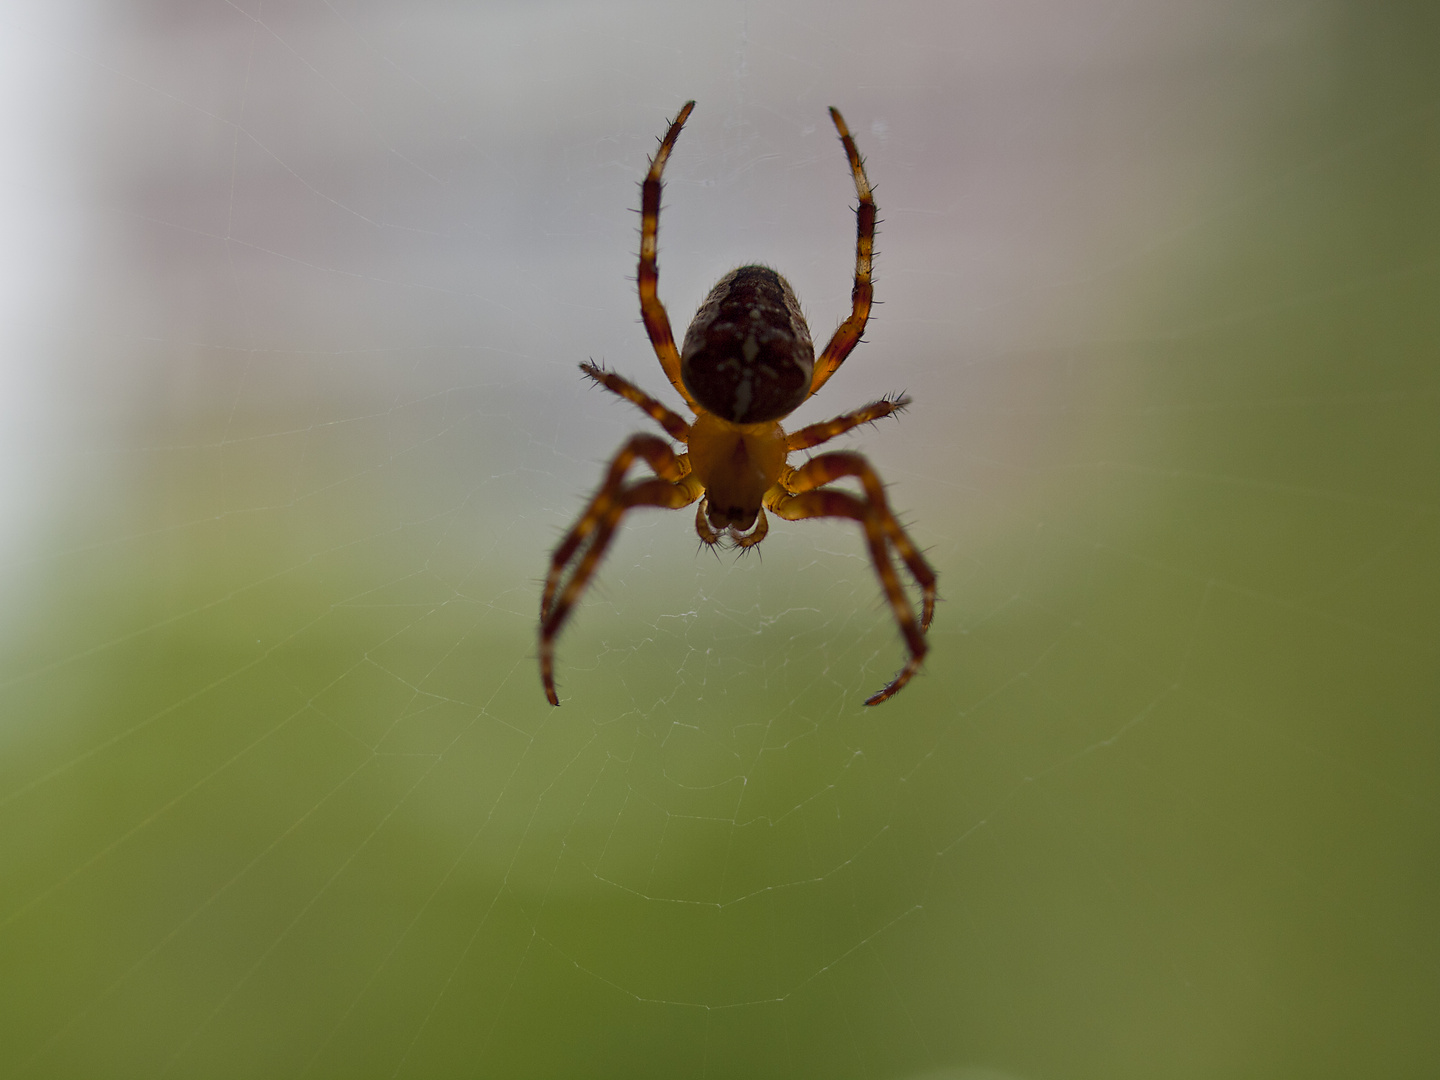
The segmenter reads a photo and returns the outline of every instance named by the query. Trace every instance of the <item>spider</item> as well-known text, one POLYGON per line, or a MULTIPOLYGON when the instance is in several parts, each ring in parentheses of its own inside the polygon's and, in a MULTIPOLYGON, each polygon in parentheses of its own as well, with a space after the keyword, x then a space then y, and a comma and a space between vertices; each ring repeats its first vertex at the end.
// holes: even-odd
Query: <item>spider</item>
POLYGON ((936 575, 890 510, 879 476, 860 453, 831 452, 812 457, 795 469, 786 462, 791 453, 816 447, 862 424, 899 412, 911 402, 905 395, 890 396, 843 415, 787 434, 779 422, 825 385, 860 340, 872 302, 871 267, 877 210, 860 155, 839 110, 828 109, 849 162, 859 200, 852 308, 817 360, 806 323, 790 284, 772 268, 744 265, 721 277, 696 313, 678 353, 666 310, 658 297, 657 238, 663 168, 695 103, 690 100, 670 124, 643 182, 638 288, 643 323, 663 371, 695 416, 690 422, 616 373, 590 362, 579 365, 587 378, 640 408, 687 450, 677 454, 667 439, 634 433, 614 456, 598 492, 552 554, 540 606, 539 663, 544 690, 551 705, 559 705, 554 679, 554 642, 596 570, 625 512, 640 507, 679 509, 700 500, 694 525, 702 542, 713 547, 726 538, 738 550, 759 544, 768 532, 766 509, 783 519, 846 518, 861 524, 874 566, 909 652, 905 665, 887 685, 864 701, 871 706, 887 700, 908 683, 923 662, 936 600, 936 575), (889 553, 893 549, 921 589, 922 603, 918 620, 903 590, 889 553), (641 458, 655 475, 627 484, 627 473, 641 458), (844 477, 859 481, 861 494, 826 486, 844 477))

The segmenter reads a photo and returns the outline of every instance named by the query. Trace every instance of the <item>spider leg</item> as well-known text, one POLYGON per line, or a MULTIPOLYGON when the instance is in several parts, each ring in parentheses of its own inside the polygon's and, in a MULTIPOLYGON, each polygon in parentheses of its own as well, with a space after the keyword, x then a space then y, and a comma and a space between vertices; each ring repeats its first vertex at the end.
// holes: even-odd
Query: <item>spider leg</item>
POLYGON ((548 619, 566 567, 595 530, 618 503, 626 473, 637 458, 643 458, 660 478, 676 485, 690 474, 688 456, 676 456, 668 444, 657 436, 637 434, 631 436, 615 455, 600 488, 582 515, 554 551, 541 602, 541 622, 548 619))
POLYGON ((857 148, 839 111, 831 106, 830 114, 839 134, 851 167, 858 196, 856 260, 852 293, 852 313, 836 330, 821 355, 816 359, 810 394, 817 392, 846 359, 861 337, 868 319, 873 296, 871 275, 877 208, 857 148))
POLYGON ((672 438, 682 442, 688 441, 690 427, 687 421, 626 379, 591 362, 579 364, 582 372, 602 387, 634 404, 662 426, 672 438))
POLYGON ((890 683, 867 699, 865 705, 877 705, 897 693, 917 672, 928 650, 924 634, 932 621, 936 599, 936 575, 889 509, 879 477, 863 456, 848 451, 821 455, 787 474, 767 498, 767 506, 786 520, 827 517, 845 517, 861 523, 874 566, 910 653, 906 664, 890 683), (919 620, 904 592, 888 551, 892 546, 922 591, 922 608, 919 620), (836 489, 822 489, 822 485, 846 477, 855 477, 862 485, 864 497, 836 489))
POLYGON ((633 435, 613 458, 605 480, 586 510, 553 553, 541 601, 539 645, 541 675, 547 698, 553 706, 559 703, 554 683, 553 646, 556 637, 588 584, 609 545, 620 520, 627 510, 641 506, 677 509, 694 502, 703 492, 703 486, 690 471, 686 456, 678 456, 657 436, 633 435), (636 458, 644 458, 658 477, 626 486, 623 479, 636 458), (566 580, 566 570, 578 555, 578 560, 566 580))
POLYGON ((933 618, 936 596, 936 576, 889 508, 882 483, 878 475, 862 454, 849 451, 839 451, 820 455, 809 460, 799 470, 790 470, 780 483, 792 494, 810 491, 844 477, 855 477, 860 481, 868 501, 875 510, 883 526, 887 540, 894 546, 922 591, 921 630, 927 630, 933 618))
POLYGON ((681 376, 681 359, 676 347, 667 312, 658 296, 657 238, 662 186, 661 179, 665 165, 683 126, 695 105, 693 100, 684 105, 671 124, 654 157, 642 186, 641 246, 637 275, 641 314, 653 348, 666 376, 688 405, 694 410, 696 403, 684 385, 681 376))
POLYGON ((790 434, 786 444, 787 452, 806 449, 822 444, 856 427, 902 411, 911 403, 910 399, 902 394, 892 398, 885 398, 827 421, 809 425, 790 434))

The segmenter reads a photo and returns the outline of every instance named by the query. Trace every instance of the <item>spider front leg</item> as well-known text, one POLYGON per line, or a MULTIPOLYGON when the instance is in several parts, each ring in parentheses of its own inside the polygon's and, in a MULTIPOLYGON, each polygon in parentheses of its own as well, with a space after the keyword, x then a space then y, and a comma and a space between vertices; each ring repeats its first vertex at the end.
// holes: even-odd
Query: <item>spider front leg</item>
POLYGON ((845 517, 861 523, 873 563, 909 651, 909 660, 892 681, 865 701, 866 706, 879 704, 897 693, 917 672, 929 648, 924 636, 933 618, 936 599, 936 575, 889 509, 879 477, 863 456, 852 452, 838 452, 816 456, 800 468, 787 474, 766 503, 779 516, 788 520, 829 517, 845 517), (889 556, 892 546, 922 591, 922 607, 918 621, 889 556), (860 480, 864 497, 837 489, 818 490, 824 485, 847 476, 860 480))
POLYGON ((677 509, 693 503, 703 492, 703 485, 690 473, 688 461, 676 456, 668 444, 657 436, 633 435, 614 457, 603 483, 585 511, 554 552, 541 599, 539 642, 539 657, 542 683, 551 705, 559 705, 553 674, 553 643, 590 580, 609 545, 620 520, 627 510, 641 506, 677 509), (644 458, 658 478, 626 486, 623 478, 637 458, 644 458), (567 581, 566 568, 578 557, 567 581))

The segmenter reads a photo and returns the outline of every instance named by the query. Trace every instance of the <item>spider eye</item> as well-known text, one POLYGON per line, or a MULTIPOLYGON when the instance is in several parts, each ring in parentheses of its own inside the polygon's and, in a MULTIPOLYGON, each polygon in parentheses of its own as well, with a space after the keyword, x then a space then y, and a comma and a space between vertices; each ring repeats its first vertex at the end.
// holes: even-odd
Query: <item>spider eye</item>
POLYGON ((705 409, 732 423, 747 424, 777 420, 794 410, 808 395, 814 369, 814 346, 797 300, 786 279, 768 267, 752 265, 738 268, 723 277, 711 291, 686 332, 682 350, 682 378, 687 389, 705 409))

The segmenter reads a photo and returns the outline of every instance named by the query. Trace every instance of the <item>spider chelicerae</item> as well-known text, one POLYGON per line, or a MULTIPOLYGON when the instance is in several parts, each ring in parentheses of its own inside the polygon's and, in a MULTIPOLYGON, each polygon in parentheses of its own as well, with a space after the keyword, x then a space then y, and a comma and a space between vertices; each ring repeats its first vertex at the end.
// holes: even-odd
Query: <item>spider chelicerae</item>
POLYGON ((677 454, 667 440, 649 434, 633 434, 616 454, 598 491, 552 555, 540 610, 539 663, 546 696, 552 705, 559 705, 554 679, 553 644, 600 562, 625 512, 636 507, 681 508, 700 500, 694 526, 703 543, 714 546, 725 539, 742 550, 762 542, 768 530, 766 509, 783 519, 846 518, 861 524, 873 563, 910 655, 898 674, 864 703, 873 706, 896 694, 921 667, 936 600, 936 575, 890 510, 879 476, 862 455, 854 452, 824 452, 793 469, 786 461, 791 452, 810 449, 856 427, 901 411, 910 401, 899 394, 787 434, 780 422, 826 383, 861 339, 872 303, 871 269, 877 210, 858 150, 838 109, 829 110, 851 167, 859 201, 852 309, 818 358, 797 300, 787 281, 768 266, 745 265, 721 277, 695 315, 678 353, 665 307, 658 298, 657 233, 664 166, 695 103, 687 101, 667 130, 643 183, 638 289, 643 322, 664 373, 695 416, 689 422, 621 376, 587 361, 580 369, 601 386, 639 407, 687 450, 677 454), (923 596, 918 620, 891 560, 891 548, 914 578, 923 596), (626 483, 627 473, 639 458, 649 466, 655 477, 626 483), (825 486, 843 478, 858 480, 861 494, 825 486))

